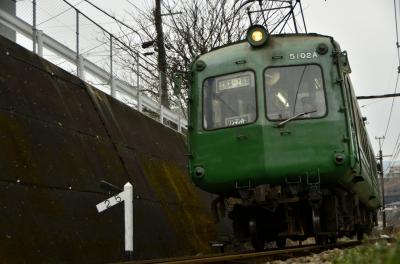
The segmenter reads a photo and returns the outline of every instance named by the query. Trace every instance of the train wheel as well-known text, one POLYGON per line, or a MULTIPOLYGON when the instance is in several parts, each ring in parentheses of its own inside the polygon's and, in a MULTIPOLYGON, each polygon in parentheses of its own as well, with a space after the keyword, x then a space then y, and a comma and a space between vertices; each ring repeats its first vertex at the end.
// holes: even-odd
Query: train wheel
POLYGON ((280 249, 281 249, 285 248, 286 244, 286 238, 284 237, 278 237, 276 240, 276 246, 280 249))
POLYGON ((357 235, 357 240, 360 241, 363 239, 364 233, 362 229, 358 229, 360 230, 357 230, 356 237, 357 235))
POLYGON ((335 235, 331 235, 329 238, 329 243, 332 244, 336 244, 337 242, 337 236, 335 235))
POLYGON ((265 245, 265 240, 263 235, 257 227, 257 221, 253 219, 249 221, 249 229, 250 233, 251 241, 253 248, 257 251, 261 251, 264 249, 265 245))
POLYGON ((314 206, 311 211, 312 215, 312 220, 313 228, 315 236, 315 241, 317 245, 323 245, 327 244, 328 240, 328 237, 323 235, 317 235, 321 232, 320 215, 319 208, 318 208, 314 206))
POLYGON ((319 210, 318 208, 314 207, 313 207, 311 212, 312 214, 312 218, 314 233, 317 234, 321 231, 320 217, 319 210))
POLYGON ((317 235, 315 238, 316 244, 319 245, 327 245, 328 243, 328 236, 324 235, 317 235))

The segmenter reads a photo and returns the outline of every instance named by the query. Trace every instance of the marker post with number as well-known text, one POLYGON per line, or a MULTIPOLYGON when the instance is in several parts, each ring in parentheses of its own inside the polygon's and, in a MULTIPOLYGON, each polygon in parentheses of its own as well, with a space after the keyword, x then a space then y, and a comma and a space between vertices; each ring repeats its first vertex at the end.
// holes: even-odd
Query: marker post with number
POLYGON ((97 209, 99 213, 104 211, 111 207, 124 201, 124 205, 125 239, 125 250, 128 257, 132 260, 133 254, 133 186, 128 181, 124 186, 124 190, 118 194, 96 205, 97 209))

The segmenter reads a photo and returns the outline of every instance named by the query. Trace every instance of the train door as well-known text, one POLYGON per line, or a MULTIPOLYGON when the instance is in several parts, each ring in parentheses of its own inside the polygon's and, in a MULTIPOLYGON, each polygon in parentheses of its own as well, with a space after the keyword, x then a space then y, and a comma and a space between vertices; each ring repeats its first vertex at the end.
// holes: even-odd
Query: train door
POLYGON ((257 97, 255 75, 253 71, 249 70, 208 78, 203 82, 202 101, 202 116, 201 125, 204 132, 199 135, 199 141, 196 146, 196 150, 204 156, 198 157, 197 162, 202 164, 207 172, 204 181, 209 181, 213 182, 221 188, 244 187, 249 187, 254 184, 248 180, 249 175, 256 175, 261 173, 263 167, 262 160, 261 128, 256 123, 258 115, 257 108, 257 97))

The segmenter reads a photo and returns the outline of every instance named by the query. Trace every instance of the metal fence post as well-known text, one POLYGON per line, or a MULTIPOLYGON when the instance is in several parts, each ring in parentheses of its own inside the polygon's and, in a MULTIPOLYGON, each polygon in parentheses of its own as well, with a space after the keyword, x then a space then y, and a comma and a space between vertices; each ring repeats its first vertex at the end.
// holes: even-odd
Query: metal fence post
POLYGON ((80 59, 79 50, 79 12, 78 10, 74 10, 76 11, 76 57, 77 73, 78 77, 80 73, 79 64, 79 57, 80 59))
POLYGON ((164 109, 163 105, 160 105, 160 120, 161 124, 165 124, 163 123, 164 115, 164 109))
POLYGON ((110 85, 110 93, 113 98, 116 98, 117 94, 116 93, 116 89, 115 80, 114 76, 111 76, 110 85))
POLYGON ((32 24, 32 34, 33 48, 33 52, 36 53, 36 33, 37 35, 36 28, 36 0, 32 0, 32 12, 33 17, 32 24))
POLYGON ((84 66, 84 59, 83 55, 78 55, 77 67, 78 71, 77 75, 80 79, 84 80, 85 77, 84 72, 85 67, 84 66))
POLYGON ((37 43, 38 55, 41 57, 43 57, 43 31, 41 30, 37 30, 36 33, 37 43))

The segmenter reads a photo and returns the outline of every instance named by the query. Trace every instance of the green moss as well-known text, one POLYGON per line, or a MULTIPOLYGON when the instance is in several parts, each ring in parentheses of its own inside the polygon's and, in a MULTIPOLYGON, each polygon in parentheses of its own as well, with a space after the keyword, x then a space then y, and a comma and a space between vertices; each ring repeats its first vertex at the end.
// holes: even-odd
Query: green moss
POLYGON ((395 264, 400 263, 400 241, 393 244, 389 244, 385 242, 376 243, 376 244, 365 245, 350 249, 345 250, 343 254, 333 259, 332 263, 339 264, 355 263, 388 264, 395 264))
POLYGON ((149 184, 169 222, 171 229, 176 235, 180 241, 184 241, 184 245, 186 246, 187 254, 191 254, 199 252, 206 253, 210 251, 208 241, 215 239, 215 228, 211 214, 206 213, 206 209, 203 202, 183 169, 176 164, 162 160, 156 159, 146 155, 137 154, 137 158, 149 184))

